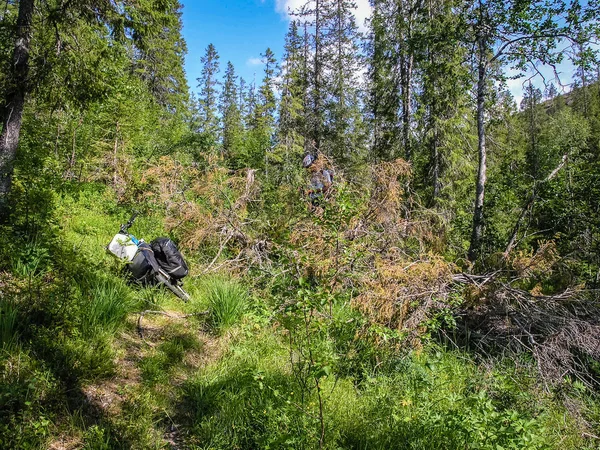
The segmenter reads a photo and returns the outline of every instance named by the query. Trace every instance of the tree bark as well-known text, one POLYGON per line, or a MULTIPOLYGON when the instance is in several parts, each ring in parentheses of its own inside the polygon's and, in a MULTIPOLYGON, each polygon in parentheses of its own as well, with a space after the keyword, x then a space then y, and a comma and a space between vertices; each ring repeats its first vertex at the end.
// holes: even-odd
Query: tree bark
POLYGON ((414 50, 411 43, 413 22, 412 7, 408 1, 402 1, 400 8, 400 13, 403 17, 402 22, 406 23, 402 38, 403 42, 400 57, 400 74, 401 88, 402 110, 402 139, 405 152, 405 158, 408 162, 412 160, 412 150, 410 136, 411 102, 412 100, 412 74, 414 58, 414 50))
POLYGON ((473 262, 479 255, 484 224, 483 210, 484 204, 487 165, 486 160, 487 155, 486 150, 485 119, 484 113, 485 111, 486 75, 487 63, 486 55, 487 49, 485 37, 481 31, 477 38, 479 56, 478 61, 477 102, 477 121, 478 143, 478 169, 476 185, 475 207, 473 217, 473 226, 469 251, 468 256, 469 261, 473 262))
POLYGON ((412 55, 403 55, 401 59, 402 108, 402 136, 405 152, 405 157, 407 161, 411 161, 412 157, 412 152, 410 138, 410 105, 412 93, 411 92, 412 64, 413 60, 412 55))
POLYGON ((31 26, 34 6, 34 0, 20 0, 17 22, 17 32, 14 50, 10 87, 4 100, 3 111, 3 127, 0 136, 0 200, 2 200, 10 190, 15 156, 18 144, 22 122, 22 117, 25 100, 28 89, 27 79, 29 71, 29 55, 32 30, 31 26))
POLYGON ((437 121, 434 125, 433 138, 431 145, 432 145, 432 156, 431 154, 433 165, 432 172, 432 184, 433 188, 432 197, 432 205, 435 206, 439 197, 441 188, 440 174, 441 170, 441 159, 439 149, 439 137, 438 126, 437 121))

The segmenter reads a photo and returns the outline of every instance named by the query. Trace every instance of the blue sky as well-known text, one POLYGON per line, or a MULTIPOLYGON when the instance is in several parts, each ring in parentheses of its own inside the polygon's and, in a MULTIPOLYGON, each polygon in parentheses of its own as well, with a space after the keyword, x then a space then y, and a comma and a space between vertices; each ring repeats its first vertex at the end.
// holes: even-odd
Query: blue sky
MULTIPOLYGON (((201 59, 210 43, 213 43, 220 57, 221 79, 228 61, 232 62, 238 75, 250 83, 255 79, 258 85, 263 77, 263 67, 260 61, 260 54, 270 47, 279 61, 282 56, 285 36, 289 22, 288 9, 295 9, 304 4, 306 0, 183 0, 183 34, 188 46, 185 68, 191 92, 198 93, 197 83, 196 79, 201 75, 202 66, 201 59)), ((358 25, 364 30, 364 21, 371 11, 368 0, 355 0, 357 7, 355 13, 358 25)), ((524 78, 509 81, 508 85, 518 105, 521 101, 524 78)), ((569 63, 560 65, 563 81, 570 81, 573 70, 569 63)), ((534 85, 543 88, 540 78, 533 80, 534 85)), ((542 70, 549 79, 553 77, 548 68, 542 70)))
MULTIPOLYGON (((237 75, 241 76, 248 82, 252 82, 256 73, 257 85, 262 79, 264 71, 259 57, 269 47, 280 62, 282 56, 285 38, 289 23, 288 11, 296 9, 305 3, 305 0, 180 0, 183 4, 183 34, 188 47, 185 66, 188 82, 192 92, 198 93, 196 78, 200 77, 202 67, 201 58, 204 54, 208 45, 213 43, 220 57, 221 77, 229 60, 233 63, 237 75)), ((358 25, 364 30, 364 19, 370 15, 371 8, 368 0, 355 0, 357 7, 355 13, 358 25)))
POLYGON ((198 92, 196 79, 200 76, 202 68, 201 58, 209 44, 213 43, 220 57, 221 77, 228 61, 232 62, 238 75, 242 76, 246 81, 251 82, 255 73, 258 85, 262 77, 262 65, 258 62, 261 55, 269 46, 279 61, 282 55, 285 35, 288 27, 288 21, 284 14, 278 12, 278 5, 275 0, 183 0, 183 32, 188 48, 185 67, 188 81, 192 92, 198 92))

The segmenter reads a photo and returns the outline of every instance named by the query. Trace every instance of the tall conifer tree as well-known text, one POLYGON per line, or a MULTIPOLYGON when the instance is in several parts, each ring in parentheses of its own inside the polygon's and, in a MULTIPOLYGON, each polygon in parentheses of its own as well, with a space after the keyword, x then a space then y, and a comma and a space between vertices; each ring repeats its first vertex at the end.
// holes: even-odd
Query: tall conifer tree
POLYGON ((222 143, 223 151, 226 156, 237 152, 242 142, 243 136, 243 129, 241 113, 239 103, 237 77, 232 63, 228 62, 224 77, 223 88, 221 95, 219 107, 220 113, 222 120, 222 143))
POLYGON ((213 44, 208 45, 205 55, 201 59, 203 66, 201 77, 197 79, 200 90, 199 99, 199 132, 201 133, 204 151, 215 151, 219 138, 219 122, 217 110, 218 92, 218 85, 220 84, 217 77, 219 70, 219 56, 213 44))

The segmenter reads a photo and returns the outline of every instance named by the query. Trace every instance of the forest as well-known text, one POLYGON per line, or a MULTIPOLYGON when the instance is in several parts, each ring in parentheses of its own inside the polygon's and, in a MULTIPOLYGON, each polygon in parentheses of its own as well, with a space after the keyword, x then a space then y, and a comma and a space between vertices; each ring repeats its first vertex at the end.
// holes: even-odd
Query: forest
POLYGON ((599 0, 373 0, 365 31, 356 22, 354 0, 309 0, 292 12, 282 55, 264 48, 260 77, 245 81, 212 43, 202 50, 202 74, 191 87, 183 67, 188 50, 181 30, 186 7, 176 0, 5 0, 0 8, 0 449, 562 449, 600 449, 600 8, 599 0), (106 251, 111 239, 135 212, 139 215, 129 231, 147 242, 161 235, 174 240, 190 268, 182 284, 191 297, 184 302, 160 284, 132 282, 127 265, 106 251), (518 105, 509 88, 517 82, 524 91, 518 105))

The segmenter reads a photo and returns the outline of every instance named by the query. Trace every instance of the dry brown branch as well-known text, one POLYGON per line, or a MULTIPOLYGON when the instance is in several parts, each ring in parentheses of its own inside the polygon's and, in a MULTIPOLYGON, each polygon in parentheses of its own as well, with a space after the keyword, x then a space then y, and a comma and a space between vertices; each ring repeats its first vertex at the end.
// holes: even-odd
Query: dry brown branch
POLYGON ((599 383, 589 372, 585 358, 600 359, 600 306, 596 292, 574 288, 570 288, 552 295, 539 295, 513 286, 508 282, 497 280, 488 285, 480 295, 486 300, 472 309, 463 310, 461 314, 464 323, 481 346, 487 348, 506 348, 516 352, 527 351, 535 357, 540 375, 546 382, 553 384, 561 381, 566 375, 575 378, 592 387, 599 383))

